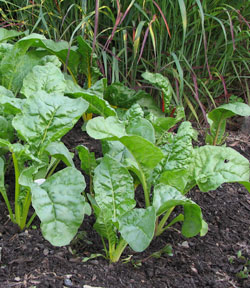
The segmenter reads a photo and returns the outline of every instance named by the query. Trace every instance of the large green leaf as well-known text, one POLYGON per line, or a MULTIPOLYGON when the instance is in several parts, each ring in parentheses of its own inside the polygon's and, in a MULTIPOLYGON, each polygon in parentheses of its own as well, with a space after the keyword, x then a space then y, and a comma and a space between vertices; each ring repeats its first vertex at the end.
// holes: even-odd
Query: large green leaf
POLYGON ((47 39, 42 35, 41 35, 33 33, 23 38, 18 41, 18 42, 20 46, 24 46, 41 48, 45 49, 48 53, 52 55, 56 55, 65 66, 67 63, 68 70, 70 71, 71 75, 76 77, 77 75, 77 70, 80 58, 78 53, 75 51, 75 47, 71 47, 69 43, 65 41, 55 41, 48 39, 47 39))
POLYGON ((49 62, 44 65, 45 66, 38 65, 33 68, 31 72, 27 74, 23 81, 23 86, 21 90, 21 94, 22 93, 28 98, 35 95, 36 93, 40 91, 44 91, 48 93, 49 94, 59 94, 63 95, 66 88, 66 85, 63 73, 61 71, 57 66, 50 62, 49 62))
POLYGON ((122 237, 129 245, 133 250, 137 252, 141 252, 147 248, 152 240, 154 235, 156 216, 154 207, 149 207, 146 209, 141 209, 137 208, 125 214, 118 219, 119 223, 119 231, 122 237))
POLYGON ((249 181, 249 161, 244 157, 232 148, 215 146, 204 146, 194 150, 193 157, 193 177, 202 192, 206 192, 210 190, 214 190, 218 188, 221 184, 230 182, 234 182, 249 181))
POLYGON ((197 137, 196 132, 191 126, 190 122, 183 122, 178 129, 177 133, 170 142, 162 147, 163 152, 165 157, 160 164, 156 169, 156 178, 162 177, 158 181, 173 185, 177 188, 183 191, 186 185, 189 180, 191 172, 190 169, 190 164, 193 162, 192 155, 193 148, 192 143, 192 139, 197 137), (168 180, 168 178, 170 175, 172 178, 168 180))
POLYGON ((89 204, 85 201, 84 197, 81 193, 85 188, 86 184, 84 178, 80 172, 74 168, 68 167, 58 172, 45 181, 41 186, 34 184, 31 186, 32 200, 32 204, 37 214, 41 221, 41 228, 43 236, 53 245, 58 246, 63 246, 69 244, 77 232, 84 218, 84 214, 90 215, 91 210, 89 204))
POLYGON ((87 133, 93 138, 97 139, 114 140, 123 136, 126 135, 125 126, 126 125, 117 118, 112 116, 107 118, 106 119, 102 117, 97 117, 87 122, 86 129, 87 133))
POLYGON ((108 102, 96 95, 91 93, 86 90, 87 91, 82 91, 71 93, 66 93, 71 97, 77 98, 81 97, 82 98, 89 103, 89 107, 88 108, 87 113, 96 113, 94 114, 100 115, 104 117, 113 116, 117 115, 116 114, 115 110, 112 108, 108 102))
POLYGON ((12 122, 13 126, 18 132, 18 134, 38 151, 42 146, 46 146, 53 141, 57 141, 70 130, 71 130, 82 114, 87 110, 88 104, 82 99, 71 99, 67 97, 55 94, 53 97, 45 92, 40 91, 33 97, 28 98, 23 106, 22 113, 15 116, 12 122))
POLYGON ((95 194, 95 199, 97 203, 100 208, 105 210, 112 211, 112 215, 113 221, 118 217, 129 211, 135 207, 134 192, 133 178, 129 173, 127 169, 114 159, 109 156, 110 155, 105 155, 101 162, 94 171, 95 173, 93 181, 95 194))
POLYGON ((245 116, 250 116, 250 106, 246 104, 239 102, 235 102, 237 103, 230 103, 222 105, 208 113, 208 117, 212 120, 214 121, 218 121, 218 119, 224 119, 237 115, 247 117, 245 116))

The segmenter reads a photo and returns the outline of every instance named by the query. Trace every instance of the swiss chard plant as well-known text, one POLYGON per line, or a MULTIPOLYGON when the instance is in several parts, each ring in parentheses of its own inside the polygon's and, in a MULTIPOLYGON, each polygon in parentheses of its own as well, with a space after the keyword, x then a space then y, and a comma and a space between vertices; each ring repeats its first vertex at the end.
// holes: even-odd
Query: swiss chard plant
POLYGON ((63 95, 66 88, 66 82, 63 74, 58 66, 60 63, 54 55, 45 61, 44 65, 37 65, 25 76, 20 92, 22 97, 15 97, 7 88, 1 87, 0 100, 3 115, 12 119, 8 123, 17 136, 10 139, 3 133, 0 140, 0 147, 9 152, 4 157, 0 158, 0 191, 6 203, 11 220, 22 229, 29 226, 36 215, 40 218, 42 232, 45 238, 55 245, 59 246, 68 244, 75 235, 83 220, 84 215, 91 212, 90 207, 82 193, 85 188, 85 180, 81 173, 76 169, 72 160, 73 156, 61 141, 62 137, 73 128, 80 117, 88 108, 89 103, 80 98, 74 100, 63 95), (15 198, 14 211, 13 213, 4 183, 5 168, 9 159, 12 159, 15 177, 15 198), (55 169, 61 160, 68 167, 54 174, 55 169), (31 203, 35 211, 28 221, 28 214, 31 203))
POLYGON ((206 143, 213 145, 220 145, 224 143, 225 139, 227 136, 225 132, 226 128, 226 123, 227 119, 237 115, 244 117, 246 117, 250 116, 250 106, 246 104, 239 102, 233 102, 235 103, 231 103, 225 104, 220 106, 208 113, 208 121, 210 125, 210 130, 208 134, 207 132, 206 139, 206 143))
MULTIPOLYGON (((107 118, 97 117, 89 121, 86 127, 87 133, 93 138, 102 140, 104 156, 98 166, 93 160, 88 162, 88 170, 92 166, 93 180, 93 193, 88 195, 96 217, 95 228, 102 238, 107 257, 112 262, 118 261, 127 244, 135 251, 140 252, 147 248, 154 237, 158 236, 177 222, 182 223, 181 233, 186 237, 192 237, 198 234, 202 236, 206 234, 208 228, 207 224, 203 218, 201 208, 193 201, 186 196, 189 190, 197 185, 202 192, 214 190, 226 182, 239 182, 249 189, 249 161, 231 148, 206 145, 202 147, 193 147, 193 142, 196 138, 197 134, 189 122, 184 122, 180 125, 177 134, 168 133, 164 141, 157 142, 156 134, 153 123, 144 117, 138 106, 130 109, 123 116, 123 121, 113 115, 107 118), (138 208, 134 191, 136 183, 140 183, 144 194, 144 207, 138 208), (184 211, 175 217, 171 215, 176 206, 182 206, 184 211)), ((82 149, 78 147, 80 157, 83 161, 84 157, 81 157, 82 149)))

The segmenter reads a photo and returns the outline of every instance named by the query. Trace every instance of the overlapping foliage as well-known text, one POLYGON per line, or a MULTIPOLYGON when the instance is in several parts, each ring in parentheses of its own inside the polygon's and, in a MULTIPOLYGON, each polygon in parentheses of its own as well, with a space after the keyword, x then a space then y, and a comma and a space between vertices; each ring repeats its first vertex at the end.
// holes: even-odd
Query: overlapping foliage
POLYGON ((250 72, 249 63, 249 0, 233 1, 229 3, 219 0, 202 1, 198 0, 158 1, 149 0, 129 1, 89 1, 85 0, 71 1, 53 1, 0 1, 2 20, 2 27, 15 27, 19 30, 28 30, 32 32, 41 32, 51 39, 68 41, 71 45, 77 43, 77 36, 82 36, 89 44, 90 50, 98 56, 97 61, 103 76, 108 79, 108 83, 121 82, 134 88, 150 86, 150 93, 159 99, 162 96, 154 86, 150 85, 140 77, 145 70, 157 72, 169 78, 174 88, 173 99, 176 106, 183 105, 198 122, 206 118, 205 113, 219 105, 230 101, 235 95, 249 103, 248 76, 250 72))
POLYGON ((36 215, 40 218, 42 234, 54 245, 61 246, 70 243, 84 219, 85 214, 90 215, 92 210, 96 218, 95 228, 102 238, 107 258, 112 262, 118 261, 127 245, 137 252, 143 251, 150 245, 151 241, 177 222, 182 224, 181 232, 186 237, 206 234, 208 228, 198 204, 188 198, 188 191, 197 185, 202 192, 214 190, 224 183, 237 181, 250 191, 248 160, 232 149, 224 146, 214 146, 222 143, 226 119, 235 114, 246 116, 250 115, 248 106, 244 103, 230 104, 219 107, 207 115, 211 126, 207 141, 211 144, 196 148, 194 144, 197 134, 190 122, 186 121, 183 106, 173 104, 174 91, 168 79, 159 73, 143 72, 142 77, 162 92, 164 104, 164 112, 160 109, 151 95, 141 90, 136 91, 118 83, 108 83, 107 79, 101 78, 95 58, 89 45, 82 37, 78 37, 77 45, 73 47, 66 41, 56 42, 34 33, 28 35, 9 30, 0 29, 0 128, 0 191, 5 201, 12 221, 22 229, 29 226, 36 215), (92 139, 102 140, 103 157, 99 159, 83 145, 77 147, 83 169, 90 179, 90 191, 84 191, 86 187, 84 176, 75 168, 72 154, 60 139, 71 130, 82 115, 93 113, 97 116, 88 121, 83 127, 92 139), (12 211, 5 185, 5 170, 12 158, 15 175, 15 212, 12 211), (144 197, 144 204, 138 205, 134 190, 139 184, 144 197), (183 212, 173 218, 169 218, 176 206, 183 206, 183 212), (67 167, 55 173, 55 169, 61 160, 67 167), (30 204, 36 211, 27 222, 30 204), (181 120, 176 134, 170 130, 181 120), (85 83, 81 83, 78 75, 85 76, 85 83))

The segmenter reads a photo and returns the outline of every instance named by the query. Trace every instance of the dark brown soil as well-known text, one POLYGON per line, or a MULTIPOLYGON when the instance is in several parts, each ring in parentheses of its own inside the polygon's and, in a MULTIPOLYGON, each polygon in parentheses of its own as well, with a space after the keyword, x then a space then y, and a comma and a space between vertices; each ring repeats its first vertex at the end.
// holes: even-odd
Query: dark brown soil
MULTIPOLYGON (((0 287, 42 287, 86 287, 90 286, 110 288, 115 287, 154 287, 158 288, 165 287, 171 288, 212 287, 217 288, 250 287, 250 278, 246 277, 250 267, 245 264, 250 258, 250 248, 249 233, 250 221, 249 217, 250 207, 250 194, 241 186, 237 184, 225 184, 215 191, 207 193, 201 193, 197 189, 193 189, 190 194, 191 198, 201 206, 205 220, 209 225, 209 231, 206 236, 186 239, 180 234, 178 226, 171 230, 165 232, 162 236, 157 238, 144 253, 135 253, 127 247, 122 258, 131 257, 131 261, 121 261, 116 264, 110 264, 102 257, 96 258, 84 263, 83 258, 88 257, 93 253, 102 253, 102 244, 98 235, 92 228, 94 221, 93 217, 86 218, 76 238, 71 246, 58 248, 51 245, 43 238, 39 229, 39 220, 35 220, 33 228, 20 233, 14 225, 9 220, 5 206, 1 197, 0 202, 0 287), (174 256, 163 255, 158 259, 149 256, 163 247, 167 244, 172 244, 174 256), (245 267, 245 273, 246 279, 238 276, 245 267)), ((81 144, 88 146, 90 150, 100 154, 100 143, 92 141, 81 130, 79 124, 63 139, 67 146, 71 148, 81 144)), ((249 137, 233 131, 228 138, 227 145, 236 149, 246 157, 250 159, 250 148, 249 137)), ((79 160, 75 157, 76 164, 79 168, 79 160)))

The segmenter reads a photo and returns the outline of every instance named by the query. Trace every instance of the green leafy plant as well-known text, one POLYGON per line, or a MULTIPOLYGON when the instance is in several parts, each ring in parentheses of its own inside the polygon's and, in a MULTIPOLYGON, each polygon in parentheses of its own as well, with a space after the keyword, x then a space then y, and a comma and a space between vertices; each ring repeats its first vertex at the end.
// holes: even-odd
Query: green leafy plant
MULTIPOLYGON (((105 118, 97 117, 88 122, 86 128, 87 133, 95 139, 102 140, 104 156, 94 171, 93 184, 93 194, 88 196, 96 217, 95 228, 102 238, 107 257, 112 262, 118 261, 127 244, 135 251, 140 252, 147 248, 154 237, 160 235, 166 230, 177 222, 182 222, 182 234, 186 237, 192 237, 198 234, 205 235, 207 231, 207 225, 202 216, 201 208, 185 195, 196 184, 203 193, 217 188, 224 182, 239 182, 249 189, 249 161, 231 148, 208 146, 193 148, 192 140, 196 138, 196 133, 189 122, 183 122, 180 126, 176 135, 169 133, 164 144, 162 140, 160 146, 156 146, 155 130, 150 120, 144 118, 143 111, 137 106, 132 106, 123 116, 123 121, 113 116, 105 118), (134 190, 134 182, 140 183, 144 194, 145 207, 137 208, 134 190), (171 220, 170 216, 176 206, 183 206, 183 212, 171 220), (105 238, 109 246, 106 247, 105 238)), ((81 150, 78 148, 81 160, 81 150)))
POLYGON ((0 139, 0 146, 9 151, 13 161, 15 177, 15 212, 13 214, 4 184, 4 158, 0 159, 0 165, 1 193, 6 203, 12 221, 18 225, 21 230, 29 226, 37 214, 41 221, 41 229, 44 237, 54 245, 60 246, 68 244, 72 240, 83 220, 85 214, 91 213, 90 207, 82 193, 86 186, 84 178, 74 165, 72 154, 60 140, 65 134, 73 128, 75 124, 88 107, 88 103, 82 99, 72 99, 65 96, 66 82, 63 74, 57 65, 61 63, 54 56, 42 65, 35 65, 23 80, 23 85, 20 90, 24 98, 16 98, 7 90, 2 87, 0 100, 4 114, 13 116, 11 124, 18 137, 12 144, 8 139, 0 139), (60 160, 68 167, 58 172, 54 172, 60 160), (27 220, 29 210, 31 203, 36 212, 27 220))
POLYGON ((210 144, 211 145, 220 145, 224 143, 226 136, 225 132, 227 119, 237 115, 244 117, 250 116, 250 106, 246 104, 239 102, 234 102, 236 103, 231 103, 225 104, 220 106, 208 113, 208 120, 210 127, 210 133, 207 133, 206 138, 206 143, 210 144))

